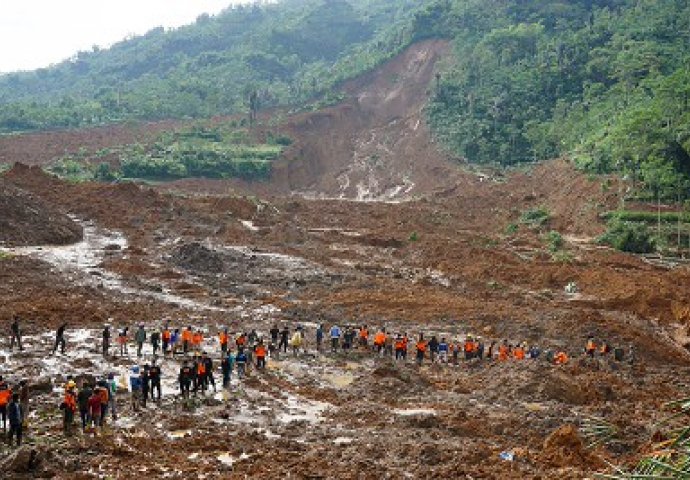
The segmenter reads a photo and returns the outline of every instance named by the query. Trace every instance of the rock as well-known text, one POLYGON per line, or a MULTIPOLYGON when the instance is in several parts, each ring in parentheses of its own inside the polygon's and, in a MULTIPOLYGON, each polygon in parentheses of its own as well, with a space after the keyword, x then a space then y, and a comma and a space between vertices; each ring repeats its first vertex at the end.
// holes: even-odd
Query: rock
POLYGON ((24 474, 35 474, 43 471, 45 466, 49 464, 53 455, 51 452, 42 447, 38 447, 22 446, 6 458, 0 465, 0 471, 7 473, 24 474))
POLYGON ((53 392, 53 385, 52 380, 48 377, 41 377, 33 381, 29 385, 31 393, 37 393, 48 394, 53 392))
POLYGON ((567 424, 561 426, 549 435, 545 440, 543 445, 542 458, 545 462, 552 466, 558 467, 579 466, 585 464, 589 464, 591 461, 590 457, 584 446, 583 442, 579 435, 575 426, 567 424))

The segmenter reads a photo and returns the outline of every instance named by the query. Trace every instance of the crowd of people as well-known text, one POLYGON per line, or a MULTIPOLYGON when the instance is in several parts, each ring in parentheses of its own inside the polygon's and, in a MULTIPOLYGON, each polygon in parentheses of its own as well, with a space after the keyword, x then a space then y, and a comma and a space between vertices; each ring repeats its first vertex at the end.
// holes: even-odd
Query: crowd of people
MULTIPOLYGON (((466 334, 462 340, 433 335, 429 338, 420 332, 413 341, 406 332, 390 333, 385 327, 371 331, 367 325, 340 327, 319 325, 314 332, 314 349, 308 349, 304 328, 273 325, 265 338, 254 329, 247 332, 231 332, 224 328, 217 333, 217 339, 209 340, 201 328, 171 328, 167 323, 161 328, 148 329, 140 324, 131 338, 127 326, 113 334, 109 325, 103 327, 100 346, 103 357, 129 356, 129 346, 134 345, 138 364, 130 367, 128 381, 119 383, 112 372, 102 378, 90 381, 68 377, 65 384, 63 400, 61 406, 65 434, 72 435, 76 418, 81 420, 81 430, 96 433, 105 425, 108 412, 116 421, 118 388, 128 387, 132 410, 136 412, 146 407, 148 401, 160 403, 162 398, 161 382, 163 374, 160 359, 180 358, 180 365, 176 380, 179 396, 183 399, 217 389, 214 372, 219 371, 223 389, 229 388, 233 374, 242 379, 250 369, 264 370, 267 358, 278 360, 290 350, 293 356, 308 352, 314 354, 348 354, 355 351, 386 357, 398 362, 407 362, 408 351, 413 351, 416 364, 421 366, 424 362, 458 365, 462 362, 546 360, 549 364, 562 365, 569 363, 569 355, 561 349, 544 349, 526 342, 512 343, 507 340, 484 342, 481 336, 466 334), (114 350, 111 341, 114 335, 118 344, 114 350), (217 353, 221 358, 217 365, 213 359, 217 353), (211 355, 206 348, 214 349, 211 355)), ((28 383, 23 380, 17 386, 17 394, 0 376, 0 414, 10 445, 15 437, 19 446, 28 413, 28 383)), ((611 357, 614 361, 634 360, 632 345, 626 355, 622 348, 614 348, 604 340, 597 342, 590 336, 581 352, 588 357, 611 357)), ((19 318, 15 316, 10 329, 10 350, 23 348, 19 318)), ((65 353, 67 346, 65 335, 68 324, 62 324, 56 331, 52 352, 65 353)))

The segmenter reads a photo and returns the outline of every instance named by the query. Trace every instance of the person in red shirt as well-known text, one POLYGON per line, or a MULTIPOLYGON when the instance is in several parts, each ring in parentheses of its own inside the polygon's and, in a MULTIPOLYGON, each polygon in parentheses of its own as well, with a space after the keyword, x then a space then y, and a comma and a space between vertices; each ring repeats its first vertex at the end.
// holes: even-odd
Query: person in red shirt
POLYGON ((102 403, 101 392, 102 387, 96 387, 88 401, 88 408, 92 427, 94 430, 94 435, 96 432, 96 428, 101 426, 102 403))
POLYGON ((12 397, 12 391, 9 386, 2 378, 0 375, 0 416, 2 417, 3 427, 3 432, 7 433, 7 409, 9 404, 12 397))

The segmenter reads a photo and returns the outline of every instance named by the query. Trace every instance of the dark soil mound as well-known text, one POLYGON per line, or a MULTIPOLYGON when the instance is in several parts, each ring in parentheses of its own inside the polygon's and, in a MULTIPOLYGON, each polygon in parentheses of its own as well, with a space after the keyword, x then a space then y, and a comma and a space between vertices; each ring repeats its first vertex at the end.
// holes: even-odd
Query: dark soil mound
POLYGON ((221 273, 224 269, 224 264, 222 255, 208 248, 197 242, 182 245, 173 252, 170 259, 176 266, 189 270, 204 272, 221 273))
POLYGON ((83 238, 82 228, 68 217, 54 209, 42 200, 0 178, 0 243, 9 246, 48 245, 60 245, 78 242, 83 238))

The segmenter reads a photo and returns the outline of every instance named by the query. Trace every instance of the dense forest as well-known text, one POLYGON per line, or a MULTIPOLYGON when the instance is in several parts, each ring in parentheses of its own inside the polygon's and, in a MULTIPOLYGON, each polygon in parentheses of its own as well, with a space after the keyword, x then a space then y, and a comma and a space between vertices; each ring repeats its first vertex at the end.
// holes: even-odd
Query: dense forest
POLYGON ((431 89, 428 117, 434 134, 450 151, 473 162, 510 165, 568 154, 583 168, 596 173, 622 171, 631 182, 644 184, 652 195, 672 197, 687 189, 690 176, 690 0, 533 0, 286 0, 273 4, 231 7, 215 17, 201 16, 193 25, 170 31, 159 28, 117 44, 109 49, 77 53, 73 58, 52 67, 0 76, 0 131, 7 132, 103 124, 131 119, 200 118, 280 105, 301 108, 318 98, 319 104, 338 98, 338 83, 366 71, 393 56, 413 42, 425 38, 447 38, 454 45, 454 55, 443 64, 431 89))
POLYGON ((397 53, 411 42, 409 28, 414 10, 425 2, 418 0, 283 0, 279 3, 234 6, 215 16, 201 15, 194 24, 174 30, 155 28, 144 35, 121 41, 108 49, 79 52, 60 64, 30 72, 19 72, 0 76, 0 132, 95 125, 131 119, 198 118, 247 110, 250 97, 254 107, 263 108, 278 105, 303 105, 306 100, 322 96, 341 81, 364 72, 397 53))

